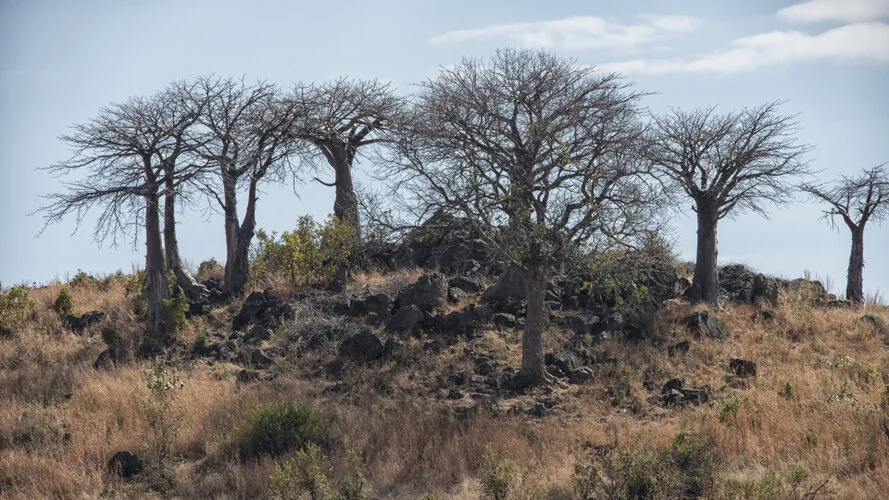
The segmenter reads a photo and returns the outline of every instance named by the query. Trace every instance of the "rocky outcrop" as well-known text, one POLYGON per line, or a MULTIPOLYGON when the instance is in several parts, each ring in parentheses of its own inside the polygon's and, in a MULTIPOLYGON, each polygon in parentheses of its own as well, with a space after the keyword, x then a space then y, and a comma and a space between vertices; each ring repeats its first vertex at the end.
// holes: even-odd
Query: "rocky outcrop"
POLYGON ((725 339, 726 335, 722 321, 714 314, 707 311, 699 311, 694 313, 686 319, 686 324, 695 336, 695 338, 707 338, 717 340, 725 339))
POLYGON ((421 276, 416 283, 399 293, 395 301, 397 307, 401 308, 412 305, 417 307, 422 310, 428 310, 443 305, 447 302, 448 292, 448 284, 447 280, 443 274, 436 273, 421 276))

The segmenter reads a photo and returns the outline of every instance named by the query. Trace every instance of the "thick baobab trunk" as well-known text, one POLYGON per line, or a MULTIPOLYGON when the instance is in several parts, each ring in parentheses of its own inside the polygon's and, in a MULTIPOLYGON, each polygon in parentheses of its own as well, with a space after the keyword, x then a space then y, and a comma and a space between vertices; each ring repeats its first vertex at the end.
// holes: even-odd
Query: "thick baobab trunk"
POLYGON ((164 313, 163 300, 169 299, 169 288, 166 273, 160 230, 159 198, 153 191, 146 199, 146 214, 145 218, 146 236, 146 265, 145 269, 147 285, 147 331, 145 347, 149 352, 157 349, 166 343, 169 338, 169 333, 164 330, 163 321, 164 313))
POLYGON ((864 265, 863 250, 863 240, 864 230, 863 225, 852 228, 852 245, 847 274, 846 298, 854 303, 859 304, 863 301, 863 269, 864 265))
POLYGON ((236 190, 234 184, 225 184, 224 189, 226 246, 227 254, 225 269, 224 288, 225 293, 229 295, 237 295, 243 292, 249 278, 249 250, 255 228, 256 181, 252 181, 248 195, 248 202, 243 222, 238 221, 236 190))
POLYGON ((166 182, 164 212, 164 228, 163 235, 167 269, 173 271, 177 285, 184 291, 186 296, 191 300, 199 302, 207 298, 208 290, 203 285, 199 284, 183 265, 179 252, 175 226, 175 191, 172 180, 168 178, 166 182))
POLYGON ((522 341, 522 375, 530 385, 537 385, 547 382, 548 378, 545 369, 545 363, 543 341, 543 334, 546 328, 547 316, 544 303, 546 283, 546 272, 544 264, 538 261, 530 264, 528 271, 528 288, 526 298, 526 319, 522 341))
MULTIPOLYGON (((360 241, 360 227, 357 197, 355 193, 352 175, 351 161, 347 157, 347 153, 344 151, 336 155, 335 174, 335 189, 334 216, 342 222, 349 224, 352 229, 352 237, 355 249, 360 241)), ((348 268, 347 264, 341 264, 337 269, 329 287, 333 291, 341 292, 345 290, 348 280, 348 268)))
POLYGON ((699 202, 697 206, 698 225, 697 234, 697 255, 693 280, 691 300, 695 302, 707 302, 718 308, 719 287, 718 282, 717 255, 717 237, 718 211, 716 207, 708 204, 699 202))

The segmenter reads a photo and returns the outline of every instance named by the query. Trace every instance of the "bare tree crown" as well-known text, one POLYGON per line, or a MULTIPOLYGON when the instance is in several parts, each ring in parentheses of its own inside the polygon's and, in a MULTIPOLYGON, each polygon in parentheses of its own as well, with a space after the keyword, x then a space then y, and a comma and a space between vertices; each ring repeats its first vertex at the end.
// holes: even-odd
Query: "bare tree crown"
POLYGON ((654 116, 653 130, 647 153, 649 159, 663 176, 662 181, 674 186, 695 200, 718 207, 718 219, 748 210, 767 216, 765 205, 789 203, 794 186, 792 179, 810 173, 805 155, 811 150, 810 146, 797 144, 794 137, 799 128, 793 116, 783 116, 778 113, 779 101, 722 115, 716 113, 714 108, 702 109, 689 112, 675 110, 664 116, 654 116))

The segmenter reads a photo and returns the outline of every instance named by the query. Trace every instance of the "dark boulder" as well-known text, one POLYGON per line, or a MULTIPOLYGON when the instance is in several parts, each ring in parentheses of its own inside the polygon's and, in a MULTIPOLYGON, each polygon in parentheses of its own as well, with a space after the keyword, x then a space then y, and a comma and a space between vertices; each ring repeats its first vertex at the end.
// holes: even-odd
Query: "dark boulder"
POLYGON ((525 272, 517 269, 510 268, 503 273, 495 284, 485 290, 481 297, 481 301, 496 302, 505 302, 509 299, 524 299, 527 294, 527 276, 525 272))
POLYGON ((259 380, 259 374, 256 370, 248 369, 242 369, 237 373, 236 378, 236 383, 242 384, 251 382, 259 380))
POLYGON ((558 367, 561 372, 568 374, 577 368, 577 361, 575 355, 567 351, 562 351, 555 354, 547 354, 545 357, 545 361, 547 365, 552 365, 558 367))
POLYGON ((465 299, 469 295, 465 291, 459 288, 455 287, 449 287, 447 297, 449 302, 457 303, 465 299))
POLYGON ((516 326, 517 322, 515 316, 511 314, 501 312, 493 315, 493 320, 496 325, 503 327, 511 328, 516 326))
POLYGON ((775 306, 777 300, 779 285, 776 279, 756 272, 742 265, 736 264, 722 267, 718 272, 719 285, 721 294, 731 301, 738 303, 753 304, 759 302, 765 302, 775 306))
POLYGON ((717 340, 721 340, 727 337, 722 321, 715 315, 707 311, 697 311, 687 318, 686 323, 688 327, 696 337, 694 338, 700 338, 704 337, 717 340))
POLYGON ((736 376, 744 378, 747 377, 757 377, 757 366, 755 362, 741 359, 739 358, 732 358, 729 363, 729 368, 736 376))
POLYGON ((262 341, 267 340, 271 337, 271 333, 268 329, 261 325, 257 325, 250 329, 248 333, 244 335, 243 342, 248 343, 257 343, 262 341))
POLYGON ((387 324, 387 330, 398 333, 414 333, 419 327, 420 323, 424 320, 425 315, 415 304, 400 308, 392 317, 387 324))
POLYGON ((591 367, 583 366, 570 371, 568 375, 569 381, 572 384, 583 384, 593 380, 594 376, 594 373, 591 367))
POLYGON ((357 362, 368 362, 376 360, 380 358, 383 352, 383 344, 380 340, 372 331, 365 329, 355 335, 344 340, 341 344, 339 350, 339 355, 344 358, 357 362))
POLYGON ((450 288, 458 288, 470 293, 475 293, 481 291, 482 287, 478 281, 470 277, 464 276, 459 276, 449 280, 448 283, 450 288))
POLYGON ((126 451, 118 451, 112 456, 107 465, 109 471, 125 478, 129 478, 143 472, 144 468, 142 459, 136 455, 126 451))
POLYGON ((71 315, 67 315, 64 320, 65 326, 74 332, 80 334, 89 327, 102 321, 105 317, 105 313, 101 311, 90 311, 80 316, 71 315))
POLYGON ((387 317, 393 302, 392 297, 384 293, 375 293, 359 299, 350 300, 350 313, 355 316, 360 316, 371 313, 375 313, 381 317, 387 317))
POLYGON ((404 346, 404 342, 398 339, 394 338, 390 338, 386 340, 383 346, 383 350, 380 358, 383 362, 394 360, 396 356, 402 350, 404 346))
POLYGON ((479 355, 474 358, 475 372, 480 375, 485 376, 493 374, 497 368, 497 364, 495 360, 491 357, 486 355, 479 355))
POLYGON ((679 355, 683 355, 689 351, 690 347, 690 343, 687 341, 681 341, 667 347, 667 351, 669 356, 679 355))
POLYGON ((251 364, 255 367, 260 369, 267 368, 273 364, 272 358, 267 355, 262 349, 257 349, 252 351, 250 358, 251 364))
POLYGON ((501 377, 500 385, 502 389, 510 391, 520 391, 533 385, 532 378, 519 369, 518 371, 508 371, 503 373, 501 377))
POLYGON ((402 308, 413 305, 422 310, 428 310, 445 304, 447 300, 448 286, 447 280, 443 274, 434 273, 421 276, 415 284, 402 291, 398 296, 395 301, 398 307, 402 308))

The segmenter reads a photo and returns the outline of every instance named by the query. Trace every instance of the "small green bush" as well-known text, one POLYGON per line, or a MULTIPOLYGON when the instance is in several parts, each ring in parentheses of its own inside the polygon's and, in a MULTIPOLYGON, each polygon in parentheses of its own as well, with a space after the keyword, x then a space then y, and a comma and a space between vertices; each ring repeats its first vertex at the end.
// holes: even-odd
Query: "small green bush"
POLYGON ((36 303, 30 296, 28 287, 23 285, 15 286, 7 290, 3 289, 2 284, 0 284, 0 336, 11 333, 21 327, 32 315, 35 309, 36 303))
POLYGON ((725 400, 718 416, 719 422, 729 425, 734 424, 741 405, 741 399, 735 394, 730 394, 725 400))
POLYGON ((667 448, 658 451, 640 442, 632 446, 620 446, 616 440, 598 447, 579 461, 575 466, 574 493, 580 499, 681 498, 706 496, 714 491, 724 463, 719 447, 710 439, 705 439, 690 433, 682 432, 677 434, 667 448))
POLYGON ((149 390, 149 396, 143 403, 143 410, 148 421, 151 432, 149 439, 153 453, 161 464, 169 454, 171 444, 179 428, 183 415, 175 400, 178 391, 184 387, 184 382, 176 375, 170 371, 163 357, 157 355, 144 371, 145 382, 149 390))
POLYGON ((101 336, 102 340, 106 345, 109 349, 115 349, 119 346, 120 340, 120 336, 116 329, 109 327, 104 327, 101 332, 101 336))
POLYGON ((278 456, 292 448, 302 448, 309 443, 317 443, 324 437, 321 421, 311 408, 304 404, 295 405, 291 402, 279 402, 261 405, 248 411, 244 416, 245 425, 238 430, 237 444, 241 457, 246 458, 253 458, 263 455, 278 456))
POLYGON ((60 317, 64 317, 72 313, 73 307, 73 299, 67 287, 63 287, 60 291, 57 298, 51 307, 52 310, 57 313, 60 317))
POLYGON ((187 325, 187 315, 190 306, 187 298, 183 294, 178 294, 170 299, 166 299, 162 300, 164 312, 164 319, 163 323, 164 327, 167 332, 179 332, 187 325))
POLYGON ((784 384, 778 394, 781 397, 788 400, 792 400, 797 398, 797 392, 792 382, 788 380, 784 384))
POLYGON ((197 279, 206 280, 211 278, 219 280, 224 279, 224 268, 215 258, 211 258, 200 263, 197 273, 197 279))
POLYGON ((307 493, 312 500, 361 500, 367 497, 362 491, 366 482, 360 449, 353 449, 348 452, 348 470, 339 481, 333 481, 334 471, 327 456, 325 456, 318 445, 310 442, 285 464, 276 466, 275 473, 270 477, 269 496, 276 499, 295 500, 301 499, 307 493))
POLYGON ((309 216, 299 217, 298 226, 294 231, 285 232, 278 236, 274 232, 270 235, 261 229, 257 231, 251 266, 251 279, 256 283, 262 283, 271 273, 282 273, 286 275, 294 287, 302 287, 329 283, 340 266, 347 265, 354 250, 354 229, 349 225, 332 216, 321 225, 309 216))
POLYGON ((520 467, 513 461, 500 455, 489 445, 481 459, 477 473, 482 491, 482 498, 493 500, 523 500, 533 498, 534 487, 528 470, 520 467))

